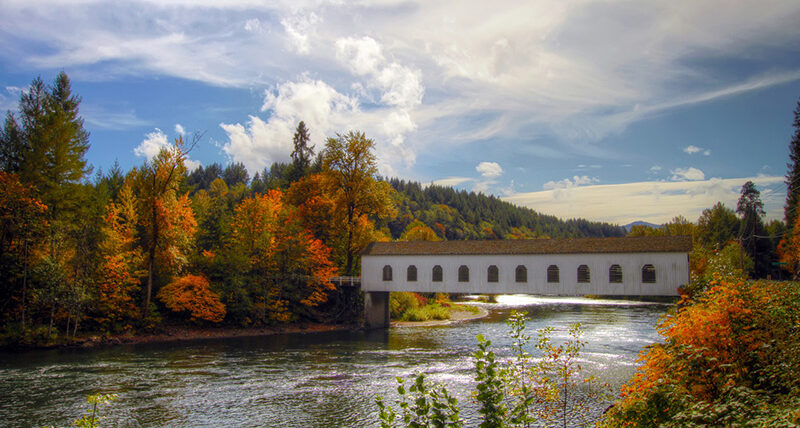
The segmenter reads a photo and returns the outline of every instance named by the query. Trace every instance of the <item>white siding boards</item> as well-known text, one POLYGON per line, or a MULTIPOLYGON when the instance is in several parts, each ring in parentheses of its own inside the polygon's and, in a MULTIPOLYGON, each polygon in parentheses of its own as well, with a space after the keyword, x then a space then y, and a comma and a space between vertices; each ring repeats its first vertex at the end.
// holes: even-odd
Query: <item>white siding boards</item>
POLYGON ((573 296, 593 295, 622 296, 677 296, 677 288, 687 283, 689 278, 688 254, 691 249, 691 238, 685 236, 667 237, 601 238, 494 241, 394 242, 376 242, 369 245, 361 255, 361 284, 363 292, 400 291, 466 293, 527 294, 573 296), (558 282, 548 282, 548 268, 553 266, 558 267, 558 282), (387 270, 395 275, 386 276, 387 270))

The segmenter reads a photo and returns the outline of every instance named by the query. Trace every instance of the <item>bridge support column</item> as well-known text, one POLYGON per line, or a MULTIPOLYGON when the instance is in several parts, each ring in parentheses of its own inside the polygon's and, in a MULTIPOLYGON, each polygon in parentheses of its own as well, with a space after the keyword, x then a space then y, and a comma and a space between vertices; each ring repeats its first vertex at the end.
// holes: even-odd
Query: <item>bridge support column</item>
POLYGON ((364 317, 366 327, 376 329, 389 327, 389 292, 364 292, 364 317))

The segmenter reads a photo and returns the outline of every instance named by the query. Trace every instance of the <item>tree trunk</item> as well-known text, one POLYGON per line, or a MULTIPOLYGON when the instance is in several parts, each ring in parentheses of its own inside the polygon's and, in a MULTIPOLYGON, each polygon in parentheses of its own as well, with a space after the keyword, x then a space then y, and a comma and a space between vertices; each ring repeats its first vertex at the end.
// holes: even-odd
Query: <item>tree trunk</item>
POLYGON ((24 244, 23 276, 22 301, 21 303, 22 307, 21 315, 22 327, 22 334, 24 337, 26 330, 26 320, 25 316, 26 302, 27 278, 28 264, 28 244, 27 239, 24 244))
POLYGON ((149 308, 151 299, 153 278, 154 263, 159 231, 158 228, 155 198, 152 202, 152 232, 148 258, 148 277, 146 295, 143 311, 143 320, 146 319, 149 313, 149 308))
POLYGON ((353 224, 354 210, 352 206, 348 206, 348 219, 347 223, 348 231, 348 235, 346 253, 347 256, 346 261, 345 275, 352 275, 353 255, 352 245, 353 237, 353 224))
POLYGON ((47 341, 51 340, 50 339, 50 336, 53 324, 54 316, 55 305, 54 303, 51 307, 50 320, 47 333, 47 341))
POLYGON ((77 314, 76 315, 73 331, 72 337, 75 338, 77 331, 79 322, 79 318, 77 314))
POLYGON ((69 335, 69 330, 71 318, 71 312, 68 312, 68 316, 66 324, 65 333, 65 335, 68 339, 69 335))

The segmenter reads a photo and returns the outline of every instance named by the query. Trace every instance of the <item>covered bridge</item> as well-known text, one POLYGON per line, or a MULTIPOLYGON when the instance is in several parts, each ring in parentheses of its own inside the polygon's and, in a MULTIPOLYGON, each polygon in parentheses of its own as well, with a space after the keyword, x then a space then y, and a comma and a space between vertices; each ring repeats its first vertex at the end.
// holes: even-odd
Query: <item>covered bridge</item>
POLYGON ((361 253, 361 287, 365 293, 367 325, 378 327, 388 325, 388 291, 462 293, 523 294, 565 296, 600 295, 609 296, 677 296, 677 288, 689 281, 688 253, 692 250, 691 236, 509 240, 481 241, 451 241, 373 242, 361 253))

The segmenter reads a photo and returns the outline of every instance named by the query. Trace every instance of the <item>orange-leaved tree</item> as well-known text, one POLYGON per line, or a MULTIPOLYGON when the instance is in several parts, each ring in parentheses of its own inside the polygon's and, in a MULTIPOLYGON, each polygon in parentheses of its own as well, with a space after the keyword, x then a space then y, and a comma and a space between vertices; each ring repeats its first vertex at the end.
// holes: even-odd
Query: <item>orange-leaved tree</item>
POLYGON ((144 319, 148 315, 156 268, 168 275, 178 274, 187 261, 188 252, 196 227, 196 223, 189 199, 188 193, 180 195, 180 186, 184 175, 186 155, 191 146, 187 150, 182 137, 178 137, 173 145, 167 148, 162 148, 158 155, 139 168, 135 168, 130 172, 138 193, 140 220, 144 232, 143 237, 146 260, 147 278, 143 309, 144 319))
POLYGON ((120 189, 116 202, 108 203, 103 231, 104 236, 100 246, 103 256, 103 261, 100 266, 97 286, 96 319, 104 329, 115 330, 124 327, 125 323, 138 318, 137 306, 134 297, 141 288, 140 278, 144 273, 140 270, 143 260, 143 255, 137 241, 137 227, 139 219, 135 197, 129 181, 120 189))
POLYGON ((293 206, 284 203, 282 193, 275 189, 264 195, 258 194, 244 200, 236 207, 232 227, 232 239, 234 250, 243 252, 248 260, 249 273, 259 314, 262 322, 273 321, 284 322, 305 308, 314 307, 327 300, 327 292, 334 289, 329 279, 336 271, 329 258, 329 249, 304 228, 293 206))
MULTIPOLYGON (((707 292, 694 300, 685 302, 676 313, 665 316, 659 323, 659 331, 665 338, 665 343, 650 345, 639 359, 644 363, 632 380, 622 390, 621 398, 605 416, 605 426, 703 426, 718 425, 735 426, 760 420, 755 426, 784 426, 785 418, 796 418, 795 423, 800 422, 800 414, 782 414, 782 406, 800 391, 800 336, 796 332, 800 325, 800 288, 798 284, 769 281, 730 281, 716 274, 707 292)), ((786 406, 797 408, 796 403, 786 406)))
POLYGON ((221 303, 218 295, 211 290, 208 280, 201 276, 188 274, 176 279, 159 290, 157 297, 170 309, 175 312, 188 312, 191 321, 207 321, 217 323, 224 319, 226 312, 225 306, 221 303))
POLYGON ((23 184, 17 175, 0 171, 0 272, 0 319, 9 318, 19 310, 23 331, 26 327, 26 307, 28 300, 28 272, 35 246, 42 241, 46 228, 45 214, 47 207, 38 198, 34 197, 30 186, 23 184))

